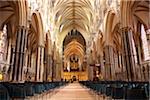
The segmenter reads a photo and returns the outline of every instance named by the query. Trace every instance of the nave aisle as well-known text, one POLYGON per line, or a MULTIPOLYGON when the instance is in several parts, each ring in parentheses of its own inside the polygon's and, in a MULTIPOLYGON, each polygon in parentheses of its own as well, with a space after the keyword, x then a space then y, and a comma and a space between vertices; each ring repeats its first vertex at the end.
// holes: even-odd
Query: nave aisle
POLYGON ((83 87, 81 84, 77 83, 71 83, 61 88, 57 89, 52 92, 50 92, 46 94, 40 96, 36 96, 30 99, 31 100, 102 100, 102 98, 94 93, 88 89, 83 87))

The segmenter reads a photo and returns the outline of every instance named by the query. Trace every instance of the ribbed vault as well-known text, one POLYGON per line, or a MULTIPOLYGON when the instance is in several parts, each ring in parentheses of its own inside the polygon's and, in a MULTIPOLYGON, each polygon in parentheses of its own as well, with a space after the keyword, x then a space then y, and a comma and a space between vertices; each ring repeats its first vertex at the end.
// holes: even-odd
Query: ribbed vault
POLYGON ((80 58, 80 62, 82 65, 86 51, 86 43, 84 38, 81 33, 76 30, 70 30, 72 31, 68 33, 64 39, 63 44, 63 53, 65 61, 63 62, 68 62, 71 57, 77 56, 78 58, 79 60, 80 58))
POLYGON ((62 32, 68 29, 70 30, 75 29, 79 30, 83 30, 87 33, 91 32, 90 31, 90 28, 89 28, 91 24, 93 18, 92 17, 93 13, 92 15, 92 6, 91 1, 87 0, 57 0, 55 4, 55 23, 59 28, 59 32, 62 32))

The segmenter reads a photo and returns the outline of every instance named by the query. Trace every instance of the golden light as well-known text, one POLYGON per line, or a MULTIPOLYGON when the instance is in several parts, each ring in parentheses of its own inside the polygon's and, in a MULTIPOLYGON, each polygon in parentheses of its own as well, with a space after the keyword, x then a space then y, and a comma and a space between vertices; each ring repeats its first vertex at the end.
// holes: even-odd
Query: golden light
POLYGON ((0 81, 3 80, 3 75, 4 74, 0 73, 0 81))

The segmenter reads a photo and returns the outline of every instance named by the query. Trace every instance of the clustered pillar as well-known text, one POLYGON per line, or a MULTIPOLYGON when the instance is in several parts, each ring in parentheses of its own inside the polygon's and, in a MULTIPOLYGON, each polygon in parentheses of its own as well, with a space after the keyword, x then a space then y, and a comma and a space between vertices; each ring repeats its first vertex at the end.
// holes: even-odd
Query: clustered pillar
POLYGON ((13 62, 13 66, 12 81, 14 82, 23 81, 24 64, 25 54, 25 50, 27 38, 27 28, 23 26, 20 26, 18 29, 16 38, 17 36, 15 48, 14 47, 12 51, 13 51, 12 59, 13 57, 14 59, 15 60, 11 62, 13 62))
POLYGON ((37 63, 36 67, 37 65, 36 70, 36 76, 35 74, 36 79, 35 77, 36 81, 40 82, 41 80, 42 82, 43 76, 43 71, 44 71, 43 67, 43 63, 44 51, 44 47, 42 46, 40 46, 36 49, 38 49, 37 52, 38 50, 37 54, 38 52, 37 63))
POLYGON ((123 52, 124 62, 125 66, 123 66, 127 68, 125 68, 126 70, 126 74, 128 82, 129 81, 134 81, 135 79, 135 63, 133 49, 133 45, 132 38, 133 40, 132 34, 133 36, 131 29, 132 28, 126 27, 125 27, 121 29, 122 40, 123 52))
POLYGON ((114 59, 114 52, 113 47, 108 45, 109 46, 106 46, 104 51, 105 53, 105 76, 106 80, 114 80, 115 78, 115 69, 114 62, 115 64, 114 59))

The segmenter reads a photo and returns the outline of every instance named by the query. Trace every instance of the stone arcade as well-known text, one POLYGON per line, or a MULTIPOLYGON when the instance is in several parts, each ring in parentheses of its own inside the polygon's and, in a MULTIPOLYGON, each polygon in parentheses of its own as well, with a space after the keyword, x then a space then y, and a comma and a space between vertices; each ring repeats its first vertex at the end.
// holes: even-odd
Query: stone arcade
MULTIPOLYGON (((147 0, 0 0, 0 83, 0 99, 4 100, 12 98, 23 98, 34 99, 35 94, 39 94, 38 98, 45 98, 49 100, 52 93, 51 90, 56 92, 59 86, 61 94, 69 88, 73 91, 75 91, 70 98, 74 98, 76 93, 80 96, 79 89, 83 90, 86 95, 92 95, 93 100, 97 100, 97 98, 104 99, 108 99, 117 97, 123 99, 135 99, 139 98, 144 99, 149 99, 149 79, 150 57, 150 19, 149 15, 150 13, 149 8, 150 2, 147 0), (90 87, 97 97, 87 92, 90 87), (126 94, 119 96, 114 93, 126 94), (62 85, 68 85, 61 90, 62 85), (82 87, 84 85, 87 87, 82 87)), ((80 97, 75 99, 80 100, 80 97)))

